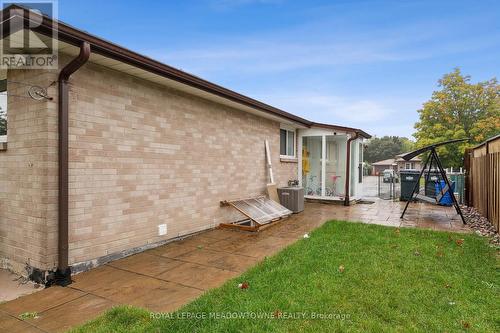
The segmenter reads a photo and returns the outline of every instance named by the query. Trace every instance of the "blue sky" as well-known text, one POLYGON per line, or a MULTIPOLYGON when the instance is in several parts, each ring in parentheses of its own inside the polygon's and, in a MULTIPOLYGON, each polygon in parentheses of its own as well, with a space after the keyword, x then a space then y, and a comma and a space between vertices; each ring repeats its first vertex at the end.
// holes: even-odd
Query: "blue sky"
POLYGON ((500 76, 500 1, 404 1, 346 1, 237 0, 159 1, 79 1, 59 0, 59 18, 67 23, 161 61, 277 107, 315 121, 362 128, 372 134, 410 136, 414 132, 413 125, 418 118, 417 111, 437 87, 437 79, 457 66, 478 81, 500 76))

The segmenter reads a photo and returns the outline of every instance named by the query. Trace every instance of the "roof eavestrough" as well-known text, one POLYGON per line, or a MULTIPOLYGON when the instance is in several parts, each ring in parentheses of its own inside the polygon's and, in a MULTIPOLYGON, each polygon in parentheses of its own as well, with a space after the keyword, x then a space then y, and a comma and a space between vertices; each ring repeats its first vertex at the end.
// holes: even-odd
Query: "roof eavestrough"
POLYGON ((360 129, 348 127, 343 126, 326 124, 322 123, 312 122, 310 126, 311 127, 320 127, 325 128, 342 131, 353 133, 358 133, 358 135, 367 139, 371 138, 371 135, 360 129))

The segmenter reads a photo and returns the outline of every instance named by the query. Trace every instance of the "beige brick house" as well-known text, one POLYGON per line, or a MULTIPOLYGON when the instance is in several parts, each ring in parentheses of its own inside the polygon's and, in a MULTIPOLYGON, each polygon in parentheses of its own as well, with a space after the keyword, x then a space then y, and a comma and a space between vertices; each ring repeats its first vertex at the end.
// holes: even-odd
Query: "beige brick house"
POLYGON ((373 168, 372 169, 372 175, 379 175, 383 174, 384 170, 389 169, 394 170, 399 173, 402 170, 416 170, 420 171, 422 167, 422 161, 420 157, 415 157, 408 161, 404 160, 401 156, 405 154, 399 154, 394 158, 379 161, 372 163, 373 168))
MULTIPOLYGON (((59 69, 10 69, 0 72, 6 84, 8 123, 7 139, 0 152, 0 266, 43 282, 64 284, 70 269, 75 273, 117 258, 203 230, 215 227, 234 218, 234 212, 220 206, 220 201, 264 194, 268 180, 265 158, 264 141, 269 140, 276 183, 281 186, 297 178, 310 198, 351 201, 362 196, 362 141, 370 136, 361 130, 334 125, 318 124, 270 106, 115 45, 58 21, 59 69), (47 98, 36 99, 23 97, 31 86, 47 88, 47 98), (166 225, 166 235, 159 231, 159 225, 166 225)), ((27 10, 17 7, 10 7, 2 13, 4 22, 17 20, 19 29, 26 29, 27 10)), ((51 18, 43 17, 41 25, 31 30, 43 40, 56 29, 51 18)), ((13 38, 14 29, 2 29, 2 39, 13 38)))

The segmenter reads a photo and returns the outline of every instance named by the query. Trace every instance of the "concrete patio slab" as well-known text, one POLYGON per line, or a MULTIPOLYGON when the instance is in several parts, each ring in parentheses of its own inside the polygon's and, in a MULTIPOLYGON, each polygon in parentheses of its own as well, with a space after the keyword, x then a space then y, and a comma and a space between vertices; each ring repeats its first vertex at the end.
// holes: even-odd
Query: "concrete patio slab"
POLYGON ((28 312, 34 312, 39 313, 66 303, 85 295, 85 293, 75 289, 56 286, 48 288, 36 293, 22 297, 12 301, 0 304, 0 310, 13 316, 18 317, 22 314, 28 312))
POLYGON ((228 279, 238 276, 240 273, 207 266, 203 266, 198 264, 186 262, 184 263, 174 269, 159 275, 158 278, 162 279, 183 285, 204 290, 206 290, 220 286, 228 279))
POLYGON ((141 272, 142 274, 154 277, 168 270, 180 265, 182 262, 168 258, 148 253, 141 253, 136 255, 131 256, 109 263, 111 267, 133 272, 141 272))
POLYGON ((162 281, 161 282, 158 287, 147 293, 143 293, 142 295, 129 300, 126 304, 142 307, 157 312, 170 312, 195 299, 203 293, 203 290, 184 286, 174 283, 162 281))
POLYGON ((92 318, 109 309, 115 304, 107 299, 88 294, 83 296, 64 304, 64 306, 55 307, 38 314, 38 318, 28 319, 27 321, 41 330, 48 332, 64 332, 75 326, 79 325, 85 322, 87 318, 92 318))
POLYGON ((198 248, 187 245, 181 245, 176 242, 173 242, 167 246, 163 246, 153 249, 146 251, 145 253, 157 255, 168 258, 175 258, 181 255, 197 250, 197 249, 198 248))
POLYGON ((405 203, 379 200, 374 200, 374 204, 359 204, 347 207, 331 204, 307 203, 305 211, 299 214, 295 214, 270 228, 254 233, 223 229, 216 229, 200 233, 181 241, 173 242, 145 252, 112 262, 92 270, 73 276, 74 282, 66 288, 53 287, 0 305, 0 331, 21 332, 37 331, 56 332, 62 331, 91 319, 114 305, 125 304, 140 306, 153 311, 171 312, 201 295, 204 291, 218 286, 256 264, 266 256, 270 256, 299 239, 304 235, 332 219, 352 221, 396 227, 415 227, 446 231, 469 232, 468 226, 464 226, 453 208, 417 203, 411 203, 404 219, 399 219, 405 203), (37 312, 38 318, 20 320, 19 315, 25 312, 37 312))
POLYGON ((5 313, 0 312, 0 331, 3 332, 15 333, 36 332, 45 332, 27 322, 12 316, 5 313))
POLYGON ((222 252, 205 249, 200 249, 199 251, 193 252, 188 253, 177 258, 178 260, 195 263, 207 266, 215 267, 220 269, 233 271, 238 272, 242 272, 251 266, 255 264, 257 260, 249 256, 240 255, 222 252))
POLYGON ((0 289, 0 303, 12 300, 17 298, 21 296, 28 295, 35 292, 39 291, 43 289, 43 285, 39 285, 25 279, 4 269, 0 269, 0 286, 3 286, 0 289))

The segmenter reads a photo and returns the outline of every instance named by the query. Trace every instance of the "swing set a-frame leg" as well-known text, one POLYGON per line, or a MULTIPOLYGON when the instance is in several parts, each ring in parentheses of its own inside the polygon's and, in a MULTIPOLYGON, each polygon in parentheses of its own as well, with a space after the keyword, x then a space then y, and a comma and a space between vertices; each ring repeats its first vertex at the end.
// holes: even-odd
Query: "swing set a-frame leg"
MULTIPOLYGON (((448 188, 448 192, 450 195, 453 201, 454 206, 457 212, 460 216, 463 223, 463 224, 467 224, 461 210, 457 200, 452 190, 451 184, 448 178, 447 177, 445 172, 442 166, 441 162, 437 156, 435 157, 440 172, 442 177, 445 181, 448 188)), ((433 149, 431 153, 436 154, 435 150, 433 149)))

